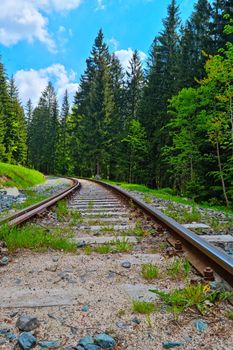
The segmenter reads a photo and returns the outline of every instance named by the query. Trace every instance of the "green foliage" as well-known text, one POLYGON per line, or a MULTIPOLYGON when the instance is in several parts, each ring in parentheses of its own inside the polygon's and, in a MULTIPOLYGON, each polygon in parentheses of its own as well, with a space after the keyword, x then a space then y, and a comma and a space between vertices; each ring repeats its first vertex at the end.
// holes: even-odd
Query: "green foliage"
POLYGON ((62 200, 58 202, 55 208, 55 210, 57 217, 58 221, 62 222, 65 218, 66 221, 69 221, 70 225, 73 226, 82 221, 81 213, 77 210, 72 210, 68 208, 68 204, 67 200, 62 200))
POLYGON ((155 265, 151 263, 145 263, 147 264, 143 264, 141 268, 141 273, 142 277, 148 280, 151 280, 157 278, 159 275, 159 268, 155 265))
POLYGON ((191 307, 195 307, 199 312, 204 313, 207 311, 208 305, 207 301, 212 303, 224 300, 232 295, 232 293, 221 291, 213 291, 206 285, 199 284, 195 285, 188 284, 185 288, 179 289, 175 289, 170 292, 166 292, 158 290, 149 290, 159 296, 162 302, 164 302, 167 306, 167 311, 172 312, 175 317, 179 315, 183 311, 191 307))
POLYGON ((5 186, 10 187, 14 186, 20 189, 26 189, 33 186, 44 182, 45 180, 44 175, 41 173, 37 171, 26 168, 22 166, 13 165, 5 163, 0 162, 0 186, 5 186))
POLYGON ((147 314, 147 315, 152 313, 156 311, 155 306, 153 303, 142 300, 137 300, 139 299, 132 301, 132 308, 133 312, 139 313, 142 314, 147 314))
POLYGON ((174 279, 181 279, 188 276, 189 273, 191 269, 191 267, 187 259, 180 258, 176 258, 168 265, 167 270, 167 274, 173 278, 174 279))
POLYGON ((65 234, 58 231, 49 231, 42 227, 32 224, 28 224, 20 228, 18 227, 9 228, 8 226, 0 226, 0 239, 4 240, 6 244, 9 251, 13 252, 19 248, 22 249, 30 249, 38 251, 44 250, 50 248, 57 250, 72 251, 72 252, 76 251, 76 245, 70 239, 72 234, 65 234))
POLYGON ((226 317, 233 321, 233 311, 229 311, 231 310, 228 311, 225 313, 226 317))
POLYGON ((117 239, 103 244, 99 244, 93 247, 92 248, 89 244, 85 247, 83 249, 86 254, 90 254, 92 251, 100 254, 119 253, 129 252, 131 251, 133 247, 129 240, 125 238, 121 239, 117 239))

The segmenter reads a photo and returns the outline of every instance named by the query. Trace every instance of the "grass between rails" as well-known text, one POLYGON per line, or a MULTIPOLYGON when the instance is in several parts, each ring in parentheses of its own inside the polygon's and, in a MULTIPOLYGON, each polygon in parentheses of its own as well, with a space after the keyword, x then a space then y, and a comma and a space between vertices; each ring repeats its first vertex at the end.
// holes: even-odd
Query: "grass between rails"
POLYGON ((42 251, 51 248, 56 250, 60 250, 72 252, 76 251, 76 244, 70 240, 72 236, 69 232, 62 232, 59 230, 48 231, 47 229, 37 225, 32 224, 28 224, 22 227, 16 227, 10 228, 8 225, 0 226, 0 240, 4 240, 10 252, 13 252, 20 248, 29 249, 37 251, 42 251))
POLYGON ((67 200, 62 200, 58 202, 55 208, 55 213, 56 211, 58 221, 62 222, 64 220, 68 220, 71 226, 75 225, 82 222, 81 213, 77 210, 73 210, 68 208, 68 204, 67 200))
POLYGON ((195 203, 193 200, 179 196, 178 196, 174 194, 172 189, 168 188, 160 189, 152 189, 144 185, 136 184, 131 184, 122 182, 118 182, 114 181, 104 180, 104 182, 122 187, 124 189, 131 191, 135 191, 140 192, 145 194, 144 197, 144 201, 149 204, 152 203, 151 196, 155 196, 162 199, 171 201, 175 202, 192 206, 198 206, 205 209, 212 209, 217 211, 221 211, 227 214, 233 215, 233 210, 220 205, 213 205, 213 206, 206 202, 202 203, 195 203))
POLYGON ((45 182, 45 178, 43 174, 35 170, 29 169, 22 166, 13 165, 5 163, 0 162, 0 187, 16 187, 20 189, 26 189, 41 183, 45 182))
POLYGON ((91 245, 87 245, 83 248, 83 252, 88 255, 94 252, 101 254, 120 253, 129 252, 133 249, 133 245, 130 243, 128 239, 125 238, 121 240, 119 239, 106 243, 97 245, 97 246, 92 247, 91 245))

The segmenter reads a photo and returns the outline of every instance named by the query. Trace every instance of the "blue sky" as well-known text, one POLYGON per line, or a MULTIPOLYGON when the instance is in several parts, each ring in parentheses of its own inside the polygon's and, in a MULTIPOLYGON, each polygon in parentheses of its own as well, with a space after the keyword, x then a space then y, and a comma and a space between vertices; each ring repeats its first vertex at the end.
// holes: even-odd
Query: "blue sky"
MULTIPOLYGON (((7 70, 8 75, 14 74, 18 85, 21 99, 23 103, 30 97, 36 103, 41 92, 49 80, 53 81, 60 101, 66 87, 71 96, 78 87, 79 78, 85 67, 85 60, 89 54, 94 40, 99 28, 103 29, 106 41, 111 51, 115 51, 122 62, 123 66, 127 66, 127 62, 131 58, 132 50, 137 49, 141 52, 141 57, 144 61, 154 37, 162 28, 162 19, 166 17, 169 0, 4 0, 0 13, 0 51, 7 70)), ((195 0, 178 0, 181 16, 184 22, 191 13, 195 0)))

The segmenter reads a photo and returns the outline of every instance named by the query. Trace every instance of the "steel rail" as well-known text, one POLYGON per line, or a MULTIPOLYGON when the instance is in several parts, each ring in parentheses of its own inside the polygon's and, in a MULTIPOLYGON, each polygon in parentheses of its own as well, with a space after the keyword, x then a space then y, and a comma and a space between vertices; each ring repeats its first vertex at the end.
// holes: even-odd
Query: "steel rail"
POLYGON ((70 194, 75 190, 80 188, 80 184, 78 180, 73 178, 67 178, 73 182, 73 184, 64 190, 60 191, 54 195, 28 207, 21 210, 16 213, 13 214, 0 220, 0 225, 8 223, 11 226, 18 225, 30 219, 34 216, 42 212, 53 205, 60 200, 66 197, 70 194))
POLYGON ((217 248, 206 241, 190 230, 186 228, 150 205, 146 204, 137 198, 132 194, 130 194, 125 190, 118 187, 114 185, 109 184, 102 181, 91 179, 86 179, 98 183, 119 194, 130 200, 151 217, 157 220, 161 223, 167 228, 169 228, 170 233, 173 234, 175 233, 176 238, 180 240, 184 244, 194 253, 204 261, 211 267, 223 278, 233 287, 233 259, 229 256, 217 248))

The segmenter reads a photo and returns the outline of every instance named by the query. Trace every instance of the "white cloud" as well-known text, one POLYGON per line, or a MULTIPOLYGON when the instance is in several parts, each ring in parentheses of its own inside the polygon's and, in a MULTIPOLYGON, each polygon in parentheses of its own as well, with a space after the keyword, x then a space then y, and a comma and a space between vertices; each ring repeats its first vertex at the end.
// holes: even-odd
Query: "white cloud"
POLYGON ((109 46, 110 44, 113 48, 115 52, 117 50, 119 46, 119 42, 113 37, 109 40, 108 39, 109 46))
POLYGON ((50 80, 52 82, 56 90, 59 103, 61 104, 64 93, 67 88, 69 95, 70 99, 70 103, 72 103, 73 96, 75 92, 79 89, 79 84, 75 82, 75 74, 73 70, 68 72, 64 66, 60 64, 54 64, 46 68, 38 70, 33 69, 27 70, 20 70, 16 72, 15 77, 16 84, 19 90, 19 95, 22 102, 24 106, 30 97, 34 106, 38 103, 41 93, 45 88, 50 80))
POLYGON ((105 5, 103 0, 97 0, 97 5, 96 10, 104 10, 105 9, 105 5))
MULTIPOLYGON (((132 59, 133 53, 134 51, 130 48, 126 49, 128 50, 123 50, 125 49, 115 51, 115 55, 117 56, 121 63, 122 66, 126 71, 129 65, 129 61, 132 59)), ((143 51, 139 51, 139 55, 142 62, 147 58, 147 56, 143 51)))
POLYGON ((46 45, 51 52, 56 51, 56 46, 54 41, 50 35, 47 27, 48 23, 48 19, 45 15, 44 11, 68 11, 78 7, 81 3, 82 0, 9 0, 5 1, 1 1, 0 22, 0 43, 6 46, 10 46, 15 44, 22 40, 26 40, 32 43, 35 39, 46 45))

